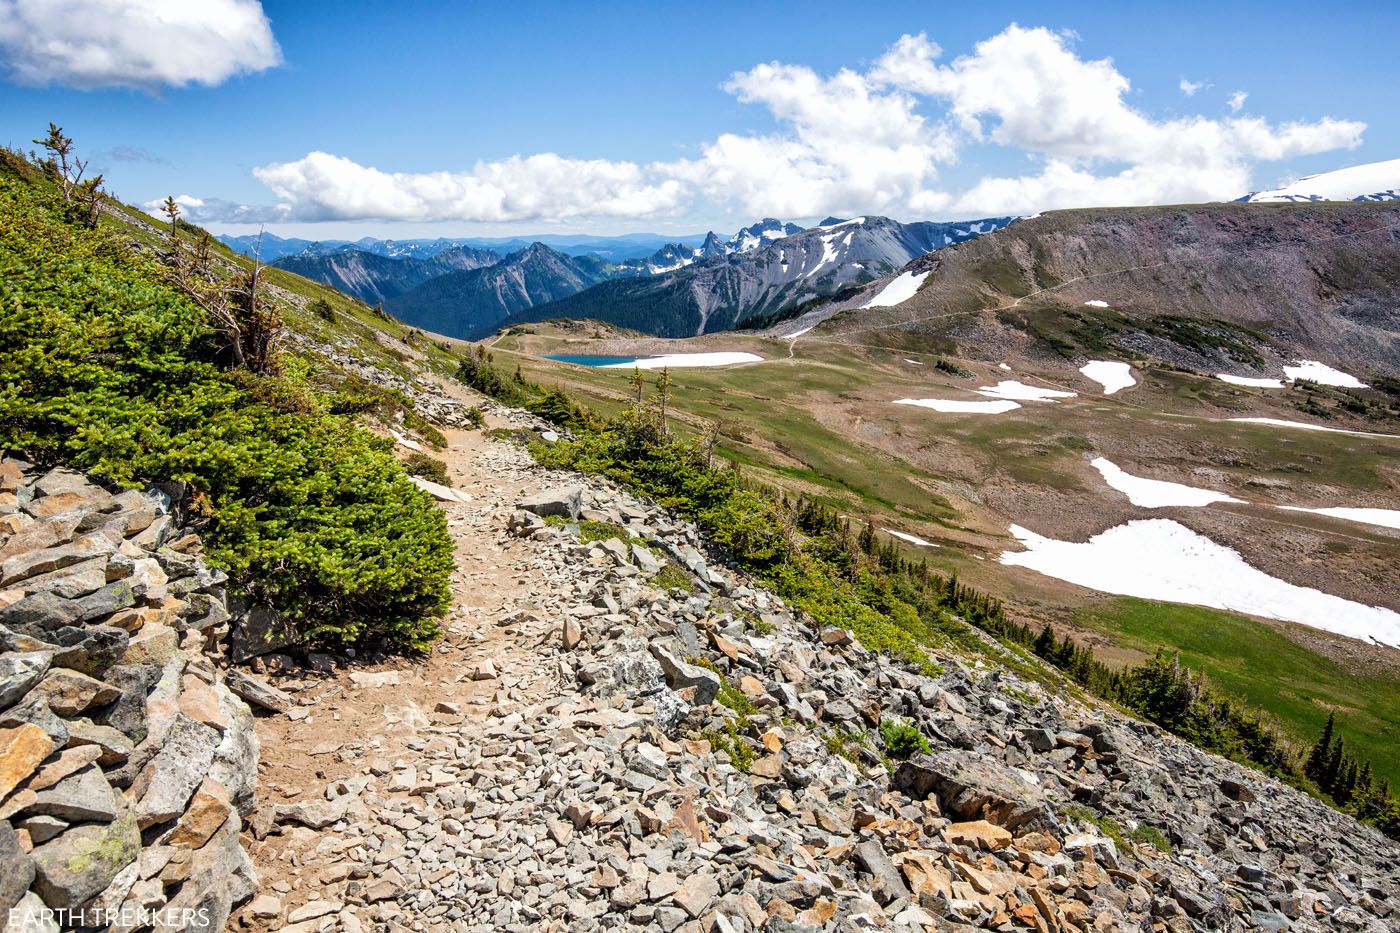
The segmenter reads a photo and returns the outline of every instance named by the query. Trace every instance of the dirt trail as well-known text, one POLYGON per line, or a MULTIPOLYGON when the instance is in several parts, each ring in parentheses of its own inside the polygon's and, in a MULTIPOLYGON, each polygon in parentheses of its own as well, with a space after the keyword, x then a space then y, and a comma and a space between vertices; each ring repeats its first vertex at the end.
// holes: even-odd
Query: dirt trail
MULTIPOLYGON (((522 618, 538 588, 528 542, 500 537, 500 516, 521 492, 538 484, 519 466, 524 453, 481 432, 447 431, 448 449, 440 453, 455 488, 473 497, 470 503, 442 503, 456 547, 456 569, 452 578, 453 606, 443 622, 444 636, 424 660, 396 659, 380 664, 341 668, 332 674, 279 684, 302 703, 290 716, 260 717, 257 728, 262 745, 258 794, 263 805, 322 802, 327 784, 362 777, 366 768, 379 775, 420 757, 426 744, 419 731, 429 725, 461 725, 468 734, 483 736, 488 723, 487 711, 535 703, 557 692, 557 676, 536 649, 542 634, 535 619, 522 618)), ((296 919, 299 907, 315 913, 315 893, 328 878, 344 877, 346 863, 325 867, 326 832, 286 825, 280 835, 246 839, 264 892, 281 899, 280 918, 245 919, 274 930, 296 919)))

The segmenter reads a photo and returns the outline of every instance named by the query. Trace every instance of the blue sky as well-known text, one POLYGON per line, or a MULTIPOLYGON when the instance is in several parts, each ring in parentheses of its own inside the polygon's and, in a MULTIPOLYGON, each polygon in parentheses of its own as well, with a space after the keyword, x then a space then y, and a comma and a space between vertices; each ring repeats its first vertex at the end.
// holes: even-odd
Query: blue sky
POLYGON ((885 213, 904 219, 948 219, 1088 204, 1221 199, 1339 166, 1400 157, 1393 93, 1400 71, 1395 57, 1369 51, 1366 37, 1396 34, 1400 3, 1341 4, 1320 16, 1317 3, 1029 4, 799 3, 319 3, 242 0, 71 0, 62 19, 42 0, 0 0, 0 141, 23 146, 51 119, 58 120, 107 175, 110 189, 134 204, 181 194, 192 216, 217 230, 249 230, 234 220, 266 222, 273 232, 318 237, 731 230, 766 213, 807 221, 826 214, 885 213), (57 47, 101 52, 55 54, 57 47))

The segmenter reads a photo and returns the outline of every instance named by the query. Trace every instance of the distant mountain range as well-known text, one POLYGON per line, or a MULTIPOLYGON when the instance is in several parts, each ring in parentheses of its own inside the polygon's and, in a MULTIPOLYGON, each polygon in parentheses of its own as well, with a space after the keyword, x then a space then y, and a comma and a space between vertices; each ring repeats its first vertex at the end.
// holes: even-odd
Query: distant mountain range
POLYGON ((767 217, 724 238, 714 232, 657 244, 650 233, 619 237, 574 237, 562 247, 539 241, 474 239, 311 241, 273 237, 223 237, 224 242, 244 252, 256 251, 274 266, 331 285, 369 304, 378 303, 407 323, 451 336, 476 339, 504 324, 553 317, 593 317, 665 336, 678 336, 779 319, 806 301, 830 295, 893 272, 920 255, 1006 225, 1011 217, 950 224, 920 223, 904 224, 879 216, 846 221, 831 217, 813 229, 767 217), (619 260, 594 249, 581 253, 570 251, 600 244, 614 254, 650 245, 651 251, 619 260), (514 249, 485 248, 486 242, 514 249))
POLYGON ((1400 159, 1364 164, 1304 177, 1287 186, 1251 194, 1240 200, 1258 202, 1281 201, 1303 202, 1308 201, 1389 201, 1400 200, 1400 159))
MULTIPOLYGON (((354 250, 391 258, 431 258, 446 250, 461 247, 490 250, 502 256, 540 242, 566 254, 574 256, 592 254, 614 262, 645 258, 665 245, 677 243, 687 246, 698 246, 706 240, 707 234, 671 236, 649 233, 636 233, 613 236, 593 236, 577 234, 498 238, 469 237, 404 240, 389 240, 367 237, 356 240, 310 240, 262 234, 260 254, 265 263, 273 263, 292 255, 325 255, 354 250)), ((219 240, 239 252, 250 256, 259 250, 259 237, 255 235, 221 235, 219 240)))
POLYGON ((1007 216, 960 223, 901 223, 885 217, 862 217, 842 222, 833 218, 818 227, 777 238, 742 240, 754 247, 651 276, 607 281, 556 302, 520 310, 496 326, 506 326, 555 318, 594 319, 666 337, 679 337, 774 322, 788 316, 813 299, 829 297, 893 273, 920 256, 1006 226, 1015 219, 1007 216))

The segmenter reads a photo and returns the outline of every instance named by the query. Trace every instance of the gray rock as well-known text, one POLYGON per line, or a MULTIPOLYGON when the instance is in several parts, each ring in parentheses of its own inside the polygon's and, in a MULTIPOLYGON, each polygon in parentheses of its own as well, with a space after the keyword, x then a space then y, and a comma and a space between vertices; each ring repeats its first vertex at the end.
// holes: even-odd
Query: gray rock
POLYGON ((52 592, 37 592, 4 609, 0 609, 0 625, 22 630, 40 632, 65 626, 80 621, 82 617, 82 609, 73 601, 52 592))
POLYGON ((24 809, 26 815, 47 815, 70 822, 92 821, 109 822, 116 819, 119 811, 114 793, 100 768, 90 765, 38 793, 35 802, 24 809))
POLYGON ((33 889, 50 908, 75 911, 109 886, 118 873, 135 859, 140 848, 141 840, 134 813, 128 810, 111 823, 77 825, 49 842, 35 848, 32 854, 36 871, 33 889))
POLYGON ((107 670, 103 676, 104 681, 121 691, 121 695, 104 711, 93 718, 96 723, 112 727, 122 732, 134 743, 139 743, 145 738, 147 727, 147 715, 146 708, 148 695, 159 679, 161 670, 159 666, 146 664, 138 665, 118 664, 107 670))
POLYGON ((162 747, 146 765, 132 786, 132 797, 137 801, 134 810, 137 821, 142 829, 177 818, 183 813, 194 791, 209 772, 215 750, 223 739, 218 730, 181 715, 177 717, 162 747))
POLYGON ((26 722, 41 728, 60 747, 67 745, 70 735, 69 724, 52 712, 43 696, 31 696, 0 714, 0 728, 13 728, 26 722))
POLYGON ((1044 814, 1046 802, 1043 792, 1035 785, 1006 766, 974 753, 939 752, 929 755, 921 755, 902 763, 891 778, 892 787, 918 800, 935 794, 944 813, 962 820, 984 819, 1012 830, 1038 821, 1044 814))
POLYGON ((241 612, 232 624, 230 642, 230 658, 237 664, 299 644, 301 640, 300 631, 288 620, 284 620, 268 607, 256 606, 241 612))
POLYGON ((718 694, 721 684, 719 676, 710 670, 688 663, 677 656, 671 646, 658 642, 654 642, 649 645, 650 652, 660 665, 669 688, 681 693, 683 699, 688 697, 684 691, 693 690, 688 701, 697 706, 706 706, 713 702, 718 694))
POLYGON ((7 708, 22 699, 40 680, 48 670, 53 656, 51 652, 40 652, 8 653, 0 657, 0 709, 7 708))
POLYGON ((234 694, 254 705, 270 711, 286 713, 294 704, 289 695, 237 669, 229 669, 226 673, 226 684, 234 694))
POLYGON ((522 498, 517 504, 517 508, 543 517, 558 516, 574 520, 578 518, 582 504, 583 486, 569 486, 542 491, 522 498))
POLYGON ((7 821, 0 821, 0 917, 7 917, 10 909, 20 901, 32 882, 35 870, 31 856, 23 851, 16 833, 7 821))
POLYGON ((872 892, 880 904, 887 904, 899 897, 908 897, 909 892, 902 875, 889 858, 880 842, 872 839, 858 844, 852 853, 857 863, 873 877, 872 892))

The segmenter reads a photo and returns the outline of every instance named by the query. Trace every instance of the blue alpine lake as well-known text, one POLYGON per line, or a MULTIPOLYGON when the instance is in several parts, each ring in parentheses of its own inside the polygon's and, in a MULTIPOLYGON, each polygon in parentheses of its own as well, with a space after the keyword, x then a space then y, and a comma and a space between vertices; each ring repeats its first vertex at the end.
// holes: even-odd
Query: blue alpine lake
POLYGON ((644 358, 625 356, 585 355, 553 355, 544 357, 551 360, 585 366, 594 367, 622 364, 632 364, 644 358))

